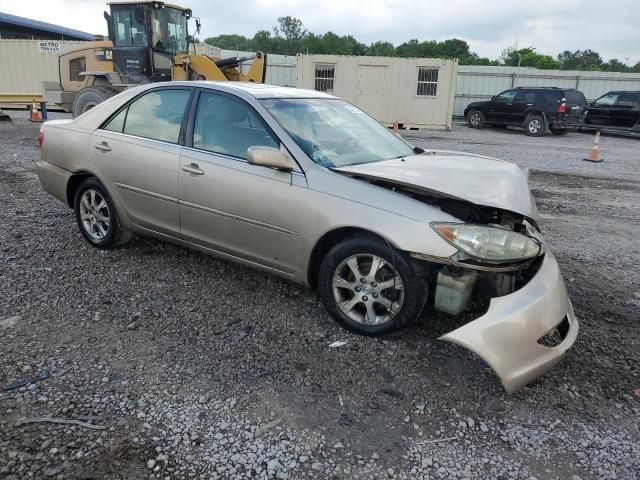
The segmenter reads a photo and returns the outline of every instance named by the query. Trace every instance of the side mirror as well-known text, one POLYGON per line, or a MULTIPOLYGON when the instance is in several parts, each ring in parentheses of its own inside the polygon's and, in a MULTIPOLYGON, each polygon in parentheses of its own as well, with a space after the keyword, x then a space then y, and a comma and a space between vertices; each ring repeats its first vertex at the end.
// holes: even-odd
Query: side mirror
POLYGON ((491 99, 491 101, 495 101, 496 100, 496 96, 492 96, 491 99))
POLYGON ((258 146, 248 147, 247 154, 247 160, 250 164, 273 168, 284 171, 290 172, 294 169, 295 165, 291 158, 278 149, 270 147, 258 146))
POLYGON ((201 23, 199 18, 197 18, 195 19, 196 27, 196 34, 200 34, 201 27, 201 23))
POLYGON ((413 150, 415 154, 421 154, 425 153, 425 150, 419 147, 414 147, 413 150))

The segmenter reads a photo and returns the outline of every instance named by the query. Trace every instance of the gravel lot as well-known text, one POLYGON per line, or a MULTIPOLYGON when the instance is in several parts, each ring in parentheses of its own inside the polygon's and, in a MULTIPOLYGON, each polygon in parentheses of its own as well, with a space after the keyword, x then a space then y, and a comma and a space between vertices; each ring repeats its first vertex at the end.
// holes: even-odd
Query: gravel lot
POLYGON ((637 264, 640 253, 640 139, 606 136, 602 140, 603 164, 584 163, 593 135, 571 133, 565 137, 530 138, 512 130, 471 130, 457 124, 451 132, 405 132, 413 143, 431 148, 461 150, 504 158, 528 168, 546 238, 559 259, 582 329, 574 349, 560 365, 536 382, 508 397, 489 368, 464 350, 436 339, 454 327, 452 320, 429 311, 412 329, 387 339, 362 338, 343 331, 328 317, 314 292, 265 274, 155 240, 135 237, 125 248, 104 252, 89 247, 77 230, 72 211, 41 190, 35 172, 37 126, 18 118, 12 123, 0 123, 0 442, 0 478, 109 479, 156 478, 321 478, 640 479, 640 401, 633 393, 640 385, 640 273, 637 264), (2 392, 20 380, 40 379, 2 392), (347 340, 345 347, 328 348, 335 340, 347 340), (43 423, 42 419, 55 419, 70 423, 43 423))

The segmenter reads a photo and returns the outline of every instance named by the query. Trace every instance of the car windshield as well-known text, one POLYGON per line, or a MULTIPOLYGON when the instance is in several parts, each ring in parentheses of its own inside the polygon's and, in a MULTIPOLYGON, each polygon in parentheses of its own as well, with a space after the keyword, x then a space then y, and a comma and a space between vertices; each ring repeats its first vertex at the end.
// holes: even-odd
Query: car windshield
POLYGON ((283 128, 287 131, 300 147, 315 163, 327 167, 340 167, 414 155, 413 149, 385 127, 354 106, 344 101, 336 99, 264 99, 262 103, 283 128))
POLYGON ((186 15, 184 11, 166 7, 161 9, 155 9, 153 13, 152 25, 153 37, 153 49, 171 54, 182 53, 187 53, 187 36, 186 15))

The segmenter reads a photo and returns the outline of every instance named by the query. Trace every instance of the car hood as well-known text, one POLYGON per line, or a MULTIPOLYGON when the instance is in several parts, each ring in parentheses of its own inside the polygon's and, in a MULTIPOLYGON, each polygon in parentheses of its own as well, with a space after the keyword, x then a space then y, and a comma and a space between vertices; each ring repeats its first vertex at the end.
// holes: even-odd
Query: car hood
POLYGON ((482 107, 487 105, 491 102, 487 101, 478 101, 476 102, 472 102, 467 105, 466 110, 470 110, 471 108, 478 107, 482 107))
POLYGON ((536 208, 530 192, 525 173, 515 164, 485 156, 444 151, 430 151, 423 154, 371 163, 335 168, 334 170, 347 174, 381 180, 420 189, 433 194, 470 202, 477 205, 492 207, 516 213, 535 220, 536 208))

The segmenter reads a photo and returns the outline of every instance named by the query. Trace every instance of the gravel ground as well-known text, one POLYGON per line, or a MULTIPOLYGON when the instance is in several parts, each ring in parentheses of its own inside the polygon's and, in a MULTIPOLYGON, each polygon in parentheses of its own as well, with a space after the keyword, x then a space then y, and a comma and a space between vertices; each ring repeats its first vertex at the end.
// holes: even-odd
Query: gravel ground
POLYGON ((636 264, 640 254, 640 140, 622 137, 603 137, 604 164, 587 164, 579 159, 588 153, 592 136, 583 134, 532 139, 520 133, 490 130, 473 131, 457 125, 452 132, 405 132, 414 143, 427 147, 469 151, 505 158, 532 169, 530 178, 547 240, 559 259, 582 328, 578 341, 564 361, 541 379, 508 396, 490 370, 465 350, 436 339, 454 327, 451 320, 430 312, 408 331, 386 339, 363 338, 341 330, 326 314, 314 292, 262 273, 158 241, 135 237, 125 248, 104 252, 90 248, 78 232, 71 210, 41 191, 35 172, 37 126, 18 118, 12 123, 0 123, 0 453, 0 478, 109 479, 154 478, 319 478, 640 479, 640 401, 632 391, 640 387, 639 352, 640 274, 636 264), (328 348, 335 340, 347 340, 345 347, 328 348), (33 381, 1 392, 21 379, 33 381))

